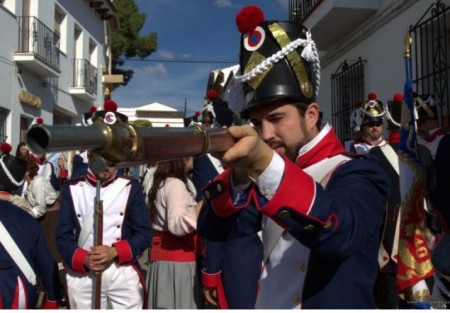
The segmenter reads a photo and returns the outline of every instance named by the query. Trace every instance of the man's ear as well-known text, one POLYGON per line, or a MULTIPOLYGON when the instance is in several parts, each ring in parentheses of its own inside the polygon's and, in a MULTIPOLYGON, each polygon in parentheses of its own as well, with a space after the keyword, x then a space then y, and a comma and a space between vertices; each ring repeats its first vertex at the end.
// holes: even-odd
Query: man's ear
POLYGON ((307 128, 310 129, 310 130, 315 128, 318 120, 319 120, 320 114, 319 110, 319 106, 317 103, 313 102, 314 103, 309 104, 305 112, 305 119, 307 128))

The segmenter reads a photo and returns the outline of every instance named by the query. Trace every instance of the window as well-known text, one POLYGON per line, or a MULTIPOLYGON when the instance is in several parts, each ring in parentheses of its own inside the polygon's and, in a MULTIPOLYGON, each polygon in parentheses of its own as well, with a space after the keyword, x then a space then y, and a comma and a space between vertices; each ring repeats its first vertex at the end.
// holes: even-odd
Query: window
POLYGON ((65 34, 66 20, 66 16, 62 9, 57 6, 55 6, 55 11, 54 32, 54 40, 55 46, 59 48, 60 51, 65 53, 66 51, 66 39, 64 35, 65 34))
POLYGON ((352 136, 350 126, 350 115, 358 102, 363 102, 366 98, 364 85, 365 83, 364 62, 360 59, 352 62, 347 60, 340 64, 337 70, 331 77, 332 95, 332 123, 338 137, 342 142, 352 139, 352 136))
POLYGON ((0 108, 0 141, 1 143, 5 142, 7 138, 6 131, 6 122, 9 111, 3 108, 0 108))

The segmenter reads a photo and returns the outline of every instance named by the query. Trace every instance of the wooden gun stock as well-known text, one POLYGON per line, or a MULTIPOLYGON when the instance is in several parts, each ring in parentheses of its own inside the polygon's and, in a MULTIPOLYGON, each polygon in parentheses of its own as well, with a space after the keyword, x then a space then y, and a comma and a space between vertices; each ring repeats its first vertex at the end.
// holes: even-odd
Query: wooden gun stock
POLYGON ((79 126, 59 125, 50 126, 46 125, 34 125, 28 131, 26 137, 27 144, 34 153, 71 151, 69 150, 90 150, 111 162, 117 167, 125 167, 158 161, 175 159, 190 156, 196 157, 208 153, 225 151, 231 147, 235 142, 226 129, 215 128, 202 130, 198 127, 174 128, 136 127, 127 123, 121 123, 110 125, 98 122, 86 127, 79 126))
MULTIPOLYGON (((94 246, 99 246, 103 245, 103 202, 100 198, 101 183, 98 179, 96 189, 96 196, 94 202, 94 228, 93 226, 94 234, 94 246)), ((92 296, 92 309, 101 309, 101 304, 102 272, 93 271, 93 275, 92 296)))

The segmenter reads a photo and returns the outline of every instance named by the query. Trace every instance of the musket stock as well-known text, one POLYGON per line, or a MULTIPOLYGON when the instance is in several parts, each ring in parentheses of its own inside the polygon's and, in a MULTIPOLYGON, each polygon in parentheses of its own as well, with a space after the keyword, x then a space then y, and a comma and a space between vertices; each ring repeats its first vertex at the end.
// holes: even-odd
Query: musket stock
POLYGON ((215 128, 202 130, 198 127, 174 128, 136 127, 127 123, 120 123, 112 125, 107 125, 103 123, 95 123, 87 127, 63 125, 34 125, 28 131, 26 137, 27 144, 33 153, 58 152, 76 150, 91 150, 111 162, 118 167, 125 167, 157 161, 173 159, 190 156, 198 156, 208 153, 225 151, 232 146, 235 142, 226 129, 215 128))
MULTIPOLYGON (((103 200, 100 199, 101 182, 97 179, 96 192, 96 196, 94 200, 94 228, 93 226, 94 234, 94 245, 99 246, 103 245, 103 200)), ((92 309, 101 309, 101 300, 102 278, 102 271, 93 271, 92 300, 92 309)))

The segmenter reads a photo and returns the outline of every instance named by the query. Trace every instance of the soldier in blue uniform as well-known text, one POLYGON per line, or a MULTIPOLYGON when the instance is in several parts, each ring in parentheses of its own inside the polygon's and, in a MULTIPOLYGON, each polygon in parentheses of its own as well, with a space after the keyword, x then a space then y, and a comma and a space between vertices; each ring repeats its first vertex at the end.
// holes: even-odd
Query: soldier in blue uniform
MULTIPOLYGON (((228 166, 226 170, 207 186, 204 193, 206 203, 199 214, 198 231, 205 238, 226 244, 236 225, 244 221, 243 215, 247 215, 244 231, 257 233, 262 227, 264 250, 264 263, 255 308, 260 309, 366 309, 375 308, 373 289, 377 272, 377 259, 380 233, 389 189, 388 178, 376 160, 362 156, 348 156, 329 124, 320 129, 320 111, 315 99, 318 91, 320 67, 317 49, 308 29, 298 23, 290 21, 267 21, 259 8, 252 6, 243 9, 236 17, 236 23, 241 34, 240 74, 236 75, 228 101, 242 105, 239 111, 242 118, 251 120, 253 125, 231 126, 228 130, 237 143, 225 152, 214 154, 228 166)), ((249 243, 242 251, 248 251, 255 243, 249 243)), ((243 277, 248 273, 236 267, 243 277)))
MULTIPOLYGON (((93 272, 101 272, 101 308, 126 309, 141 309, 145 307, 146 297, 143 277, 137 260, 150 245, 152 233, 150 217, 144 198, 142 187, 136 179, 125 177, 120 177, 114 167, 108 166, 103 169, 93 169, 94 161, 90 163, 86 177, 80 177, 65 182, 62 189, 61 202, 56 231, 56 242, 63 259, 64 267, 68 270, 66 275, 69 301, 71 309, 90 309, 92 304, 92 296, 93 272), (103 205, 103 240, 102 245, 97 245, 94 241, 93 217, 94 213, 94 201, 97 191, 97 181, 101 182, 100 195, 103 205)), ((95 112, 92 118, 93 122, 112 124, 127 121, 127 117, 117 112, 117 105, 109 99, 104 105, 105 110, 95 112)))
MULTIPOLYGON (((261 270, 263 249, 260 239, 253 226, 260 223, 260 217, 253 207, 243 208, 244 213, 239 215, 225 240, 203 240, 204 254, 202 277, 202 281, 205 289, 204 294, 213 306, 223 309, 250 309, 254 307, 257 293, 257 284, 261 270), (217 290, 219 290, 219 296, 216 302, 217 290)), ((216 127, 231 126, 236 119, 233 113, 228 107, 226 97, 230 81, 239 66, 234 66, 229 68, 222 69, 215 73, 211 73, 205 101, 206 106, 202 112, 201 122, 203 127, 216 127)), ((197 196, 199 202, 202 197, 202 189, 218 175, 224 171, 221 161, 208 154, 194 159, 193 181, 198 191, 197 196)))
MULTIPOLYGON (((403 97, 400 93, 394 94, 393 99, 387 102, 387 107, 385 111, 389 132, 389 143, 379 146, 373 147, 369 153, 377 158, 390 179, 391 190, 387 203, 387 207, 384 225, 381 240, 379 256, 379 270, 375 290, 377 308, 382 309, 394 309, 398 308, 400 299, 397 294, 396 285, 396 280, 398 253, 398 246, 400 226, 399 220, 400 216, 401 197, 400 192, 399 165, 398 151, 400 140, 401 114, 403 97)), ((432 157, 430 151, 422 145, 417 146, 422 169, 426 183, 426 190, 427 192, 435 188, 436 181, 432 157)), ((424 284, 423 288, 426 292, 430 292, 424 284)), ((380 113, 375 111, 371 113, 376 115, 380 113)))
POLYGON ((46 298, 41 308, 46 309, 59 309, 59 304, 61 287, 57 265, 47 246, 44 234, 38 222, 26 212, 13 204, 16 196, 12 196, 12 192, 22 184, 27 166, 26 161, 13 156, 8 152, 0 157, 0 207, 0 309, 35 309, 37 302, 37 282, 41 281, 46 294, 46 298))

